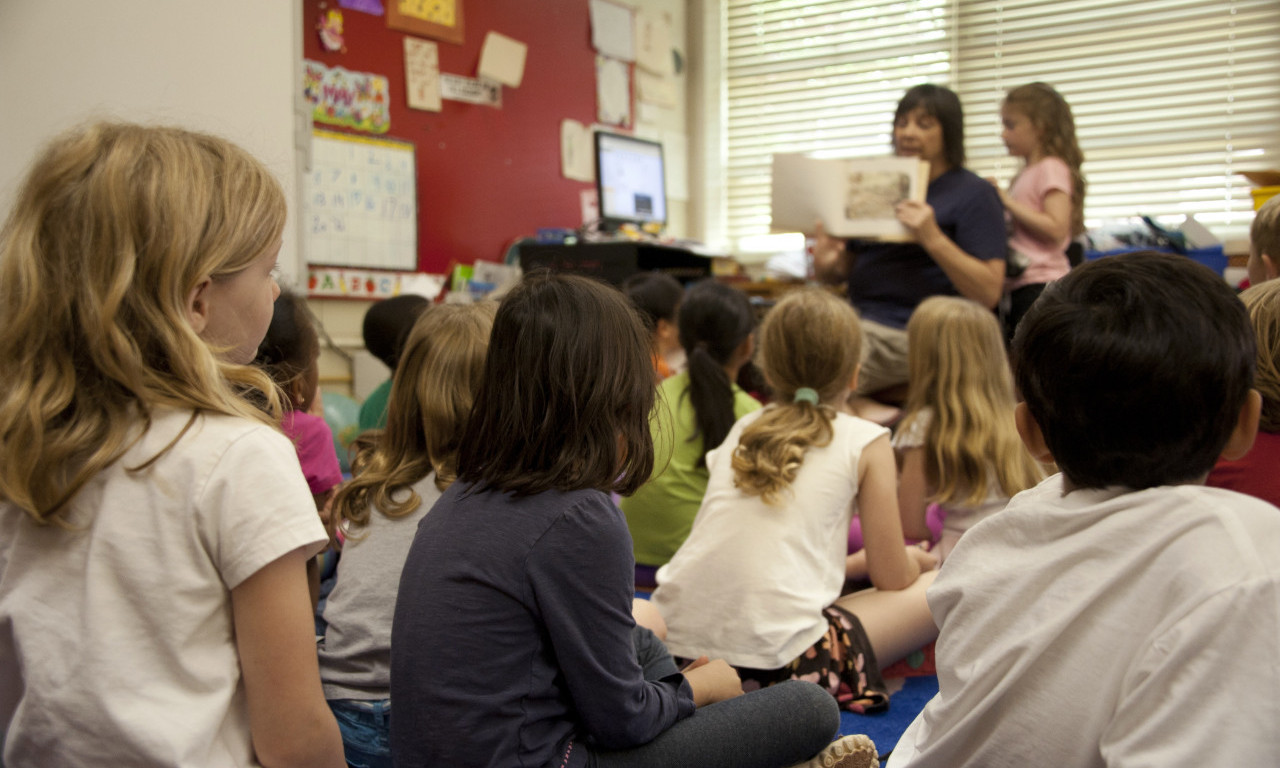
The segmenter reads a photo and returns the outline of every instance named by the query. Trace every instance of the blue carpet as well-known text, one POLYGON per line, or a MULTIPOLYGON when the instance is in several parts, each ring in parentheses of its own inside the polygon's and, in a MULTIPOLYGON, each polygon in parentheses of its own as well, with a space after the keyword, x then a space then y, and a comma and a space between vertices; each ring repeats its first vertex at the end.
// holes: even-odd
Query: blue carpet
POLYGON ((884 755, 891 751, 905 730, 929 701, 938 691, 937 676, 916 676, 905 678, 903 688, 892 694, 888 711, 876 714, 862 715, 846 712, 841 713, 841 735, 862 733, 871 738, 880 754, 884 755))

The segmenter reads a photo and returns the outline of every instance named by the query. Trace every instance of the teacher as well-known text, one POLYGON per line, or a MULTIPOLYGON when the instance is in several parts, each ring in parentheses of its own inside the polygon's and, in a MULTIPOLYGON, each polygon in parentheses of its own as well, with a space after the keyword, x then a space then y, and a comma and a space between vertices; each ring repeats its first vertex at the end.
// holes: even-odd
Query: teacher
POLYGON ((833 283, 846 282, 849 300, 861 315, 865 341, 857 394, 899 401, 901 394, 885 392, 908 382, 906 323, 917 305, 932 295, 960 295, 993 309, 1001 296, 1005 276, 1006 234, 1003 207, 993 186, 964 168, 963 117, 960 101, 953 91, 930 83, 909 89, 897 105, 893 128, 893 149, 897 156, 916 156, 930 164, 926 202, 904 201, 896 205, 896 217, 908 231, 911 242, 840 241, 826 234, 820 222, 815 232, 814 265, 817 278, 833 283))

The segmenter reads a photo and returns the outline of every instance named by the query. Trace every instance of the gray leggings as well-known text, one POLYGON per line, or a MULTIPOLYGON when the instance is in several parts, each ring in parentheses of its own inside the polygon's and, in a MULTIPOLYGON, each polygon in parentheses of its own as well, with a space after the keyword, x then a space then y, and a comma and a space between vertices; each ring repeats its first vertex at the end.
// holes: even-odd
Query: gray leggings
MULTIPOLYGON (((678 722, 646 745, 622 751, 589 751, 589 765, 595 768, 654 768, 692 766, 703 768, 782 768, 808 760, 830 743, 840 728, 839 709, 833 697, 819 686, 807 682, 789 681, 698 709, 695 714, 678 722)), ((662 643, 641 627, 634 633, 637 655, 647 679, 656 679, 675 672, 676 668, 662 643)))

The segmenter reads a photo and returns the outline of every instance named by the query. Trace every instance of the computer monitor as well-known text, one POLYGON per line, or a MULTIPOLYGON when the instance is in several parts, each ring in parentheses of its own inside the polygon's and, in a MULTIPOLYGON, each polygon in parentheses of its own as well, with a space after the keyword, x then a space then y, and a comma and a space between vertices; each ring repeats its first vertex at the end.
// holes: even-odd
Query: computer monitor
POLYGON ((667 218, 662 144, 657 142, 600 131, 595 133, 596 181, 602 229, 613 230, 624 223, 665 225, 667 218))

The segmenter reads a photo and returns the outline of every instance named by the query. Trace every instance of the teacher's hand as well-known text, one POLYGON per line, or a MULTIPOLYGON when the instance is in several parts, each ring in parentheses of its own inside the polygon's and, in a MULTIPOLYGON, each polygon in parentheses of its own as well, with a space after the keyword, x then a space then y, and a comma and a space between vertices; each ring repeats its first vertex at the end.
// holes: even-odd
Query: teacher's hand
POLYGON ((925 202, 908 200, 898 203, 895 209, 895 214, 899 222, 907 228, 916 242, 921 242, 940 233, 940 229, 937 225, 933 208, 925 202))

